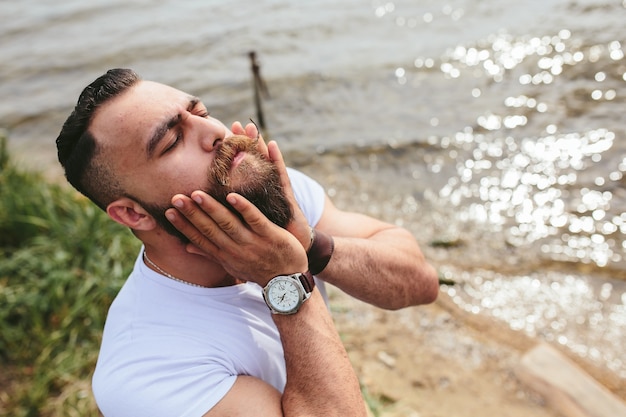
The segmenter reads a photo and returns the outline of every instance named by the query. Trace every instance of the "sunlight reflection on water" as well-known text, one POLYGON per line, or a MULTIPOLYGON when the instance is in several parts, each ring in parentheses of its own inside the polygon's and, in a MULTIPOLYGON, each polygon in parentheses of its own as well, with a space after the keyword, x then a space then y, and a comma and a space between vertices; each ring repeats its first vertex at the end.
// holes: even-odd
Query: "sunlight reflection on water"
MULTIPOLYGON (((396 66, 392 73, 397 84, 407 91, 431 88, 438 73, 443 78, 442 89, 459 85, 471 95, 473 102, 461 101, 468 114, 480 110, 475 119, 454 134, 428 136, 427 147, 414 147, 389 139, 390 153, 351 154, 350 165, 359 178, 357 207, 368 203, 371 214, 388 218, 413 230, 417 236, 459 243, 460 247, 446 250, 439 272, 458 285, 442 287, 460 307, 473 314, 486 314, 508 323, 511 328, 564 346, 579 355, 609 368, 622 378, 626 378, 626 331, 626 284, 623 280, 626 269, 626 193, 623 186, 626 169, 623 106, 626 96, 626 66, 622 41, 614 39, 602 44, 587 44, 568 29, 560 29, 553 35, 520 37, 500 32, 475 45, 458 45, 439 58, 418 56, 411 66, 396 66), (393 189, 380 206, 382 179, 396 176, 406 181, 395 180, 393 189), (429 211, 427 223, 416 225, 406 219, 422 216, 429 211), (403 194, 396 191, 404 185, 414 190, 403 194)), ((432 115, 429 125, 435 129, 447 123, 443 115, 432 115)), ((388 4, 375 12, 382 17, 397 10, 388 4)))
MULTIPOLYGON (((519 244, 528 243, 557 234, 565 228, 574 233, 585 233, 613 235, 624 222, 619 213, 607 218, 611 210, 612 192, 606 191, 602 192, 585 188, 573 191, 570 187, 578 183, 578 172, 594 162, 594 158, 612 147, 615 136, 613 132, 600 129, 582 134, 574 133, 516 140, 466 132, 454 137, 454 146, 461 147, 468 142, 473 144, 472 158, 466 158, 456 164, 457 175, 450 178, 439 194, 441 198, 448 200, 466 214, 466 219, 493 225, 515 224, 509 229, 512 243, 519 244)), ((599 259, 593 259, 603 266, 607 264, 599 259)), ((623 164, 614 168, 622 173, 623 164)), ((616 246, 622 247, 621 240, 616 246)))
POLYGON ((611 370, 625 378, 622 348, 624 340, 622 330, 626 324, 626 293, 617 294, 613 293, 611 284, 605 284, 596 290, 589 283, 589 278, 572 275, 565 275, 544 272, 516 277, 506 276, 490 271, 461 272, 463 283, 460 291, 452 287, 444 288, 457 304, 469 312, 476 314, 484 312, 508 323, 512 329, 522 331, 531 336, 539 336, 545 340, 566 346, 579 355, 605 364, 611 370), (475 303, 474 299, 481 299, 480 303, 475 303), (612 299, 614 304, 604 302, 612 299))
MULTIPOLYGON (((534 88, 530 92, 507 96, 503 101, 504 107, 478 116, 475 125, 439 142, 442 149, 450 149, 450 162, 454 161, 454 171, 436 197, 456 207, 456 218, 504 232, 507 243, 516 248, 538 244, 543 256, 554 261, 569 262, 624 269, 626 219, 622 181, 626 165, 623 146, 615 150, 616 133, 606 127, 576 132, 561 132, 556 119, 545 127, 537 124, 530 126, 537 114, 549 112, 558 102, 543 102, 536 87, 552 84, 578 64, 600 63, 601 71, 592 71, 592 77, 576 95, 587 94, 586 102, 624 100, 624 54, 620 40, 584 48, 572 39, 571 32, 563 28, 557 35, 519 39, 506 34, 493 35, 483 47, 458 46, 442 59, 440 71, 452 80, 475 68, 496 83, 506 81, 506 72, 515 72, 518 86, 534 88), (516 134, 517 128, 527 128, 520 134, 516 134)), ((462 271, 453 267, 443 273, 461 282, 459 286, 443 288, 459 306, 472 313, 485 313, 508 323, 511 328, 566 346, 579 355, 603 364, 626 379, 626 366, 623 346, 626 340, 622 330, 626 324, 626 292, 623 283, 604 282, 600 287, 590 277, 545 270, 519 275, 483 270, 462 271)), ((484 91, 477 87, 472 90, 473 97, 479 98, 484 91)), ((429 60, 418 58, 415 66, 420 69, 429 60)), ((442 168, 438 167, 431 172, 438 173, 442 168)))

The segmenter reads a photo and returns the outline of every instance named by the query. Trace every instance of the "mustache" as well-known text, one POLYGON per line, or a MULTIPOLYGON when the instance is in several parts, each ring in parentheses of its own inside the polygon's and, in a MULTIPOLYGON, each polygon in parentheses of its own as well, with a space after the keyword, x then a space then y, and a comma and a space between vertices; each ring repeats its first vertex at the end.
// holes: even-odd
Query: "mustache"
POLYGON ((229 173, 233 163, 234 159, 238 153, 243 152, 249 153, 265 159, 263 155, 257 150, 257 143, 248 137, 243 135, 234 135, 225 139, 217 149, 213 163, 210 176, 215 184, 225 187, 229 184, 229 173))

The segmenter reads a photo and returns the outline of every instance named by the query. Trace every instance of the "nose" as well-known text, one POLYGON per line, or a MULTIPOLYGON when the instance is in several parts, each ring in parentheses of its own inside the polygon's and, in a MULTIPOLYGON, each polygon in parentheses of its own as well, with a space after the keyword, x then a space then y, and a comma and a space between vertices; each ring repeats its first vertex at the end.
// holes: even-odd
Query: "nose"
POLYGON ((225 138, 233 134, 220 122, 214 119, 210 120, 204 119, 199 121, 197 129, 197 133, 201 148, 206 152, 210 152, 214 151, 225 138))

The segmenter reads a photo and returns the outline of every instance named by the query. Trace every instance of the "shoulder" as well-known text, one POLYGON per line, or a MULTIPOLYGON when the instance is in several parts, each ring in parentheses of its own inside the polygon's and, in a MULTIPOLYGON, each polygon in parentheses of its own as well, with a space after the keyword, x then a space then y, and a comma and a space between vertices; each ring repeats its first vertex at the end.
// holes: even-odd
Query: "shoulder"
POLYGON ((202 365, 196 367, 203 370, 196 372, 181 372, 173 369, 167 370, 168 364, 162 361, 158 364, 153 361, 147 361, 148 366, 138 367, 134 364, 125 365, 121 364, 111 373, 95 372, 92 382, 92 390, 98 406, 102 413, 108 417, 123 416, 131 415, 137 417, 167 417, 175 415, 198 416, 215 406, 221 399, 225 397, 236 381, 236 375, 210 375, 202 365), (203 390, 196 389, 196 385, 201 385, 203 390), (206 381, 214 380, 212 384, 206 381))

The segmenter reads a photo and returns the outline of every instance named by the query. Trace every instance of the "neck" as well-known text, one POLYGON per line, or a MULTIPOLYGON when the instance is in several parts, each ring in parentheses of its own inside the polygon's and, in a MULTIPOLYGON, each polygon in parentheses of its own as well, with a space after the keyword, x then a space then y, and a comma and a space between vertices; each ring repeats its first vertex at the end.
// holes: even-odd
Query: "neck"
POLYGON ((226 272, 218 263, 214 262, 208 257, 188 253, 185 249, 185 245, 179 242, 165 242, 161 241, 157 244, 152 244, 148 242, 144 241, 145 251, 151 263, 144 258, 144 262, 148 267, 156 272, 166 276, 174 277, 178 280, 194 285, 205 287, 219 287, 235 285, 242 282, 230 276, 226 272))

